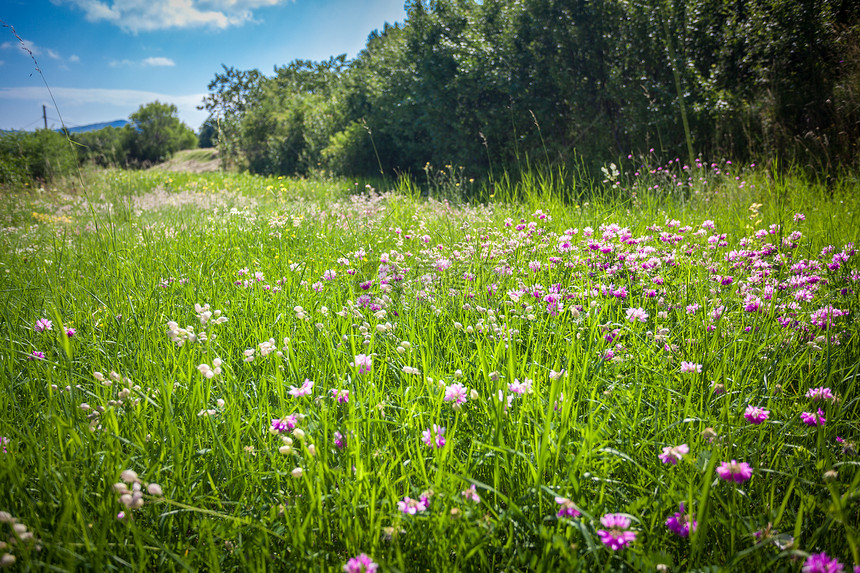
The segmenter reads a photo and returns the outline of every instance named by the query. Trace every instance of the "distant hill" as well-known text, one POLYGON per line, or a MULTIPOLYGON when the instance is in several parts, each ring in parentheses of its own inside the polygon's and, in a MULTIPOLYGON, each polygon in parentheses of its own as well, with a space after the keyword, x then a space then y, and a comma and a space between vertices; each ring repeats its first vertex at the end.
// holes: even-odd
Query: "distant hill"
MULTIPOLYGON (((127 120, 122 119, 114 121, 98 123, 75 127, 67 128, 70 133, 80 133, 98 130, 108 127, 122 128, 124 126, 129 123, 127 120)), ((55 131, 61 132, 63 129, 56 129, 55 131)))

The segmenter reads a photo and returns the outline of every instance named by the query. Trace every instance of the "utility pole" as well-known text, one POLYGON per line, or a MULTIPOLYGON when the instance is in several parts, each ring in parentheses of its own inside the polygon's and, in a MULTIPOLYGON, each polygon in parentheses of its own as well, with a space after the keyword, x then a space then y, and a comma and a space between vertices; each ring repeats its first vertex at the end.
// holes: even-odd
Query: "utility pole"
POLYGON ((46 111, 46 105, 44 104, 42 105, 43 111, 43 115, 44 129, 48 130, 46 111))

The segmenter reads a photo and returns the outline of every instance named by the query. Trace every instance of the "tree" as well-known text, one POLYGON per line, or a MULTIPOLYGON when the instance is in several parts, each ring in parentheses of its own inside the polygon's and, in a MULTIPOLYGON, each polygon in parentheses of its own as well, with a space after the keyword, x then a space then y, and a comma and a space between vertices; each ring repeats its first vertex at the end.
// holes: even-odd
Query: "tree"
POLYGON ((124 128, 129 160, 134 163, 144 164, 162 162, 178 150, 192 148, 197 146, 197 137, 191 129, 180 121, 177 116, 177 106, 156 101, 142 106, 139 110, 130 116, 130 123, 124 128))

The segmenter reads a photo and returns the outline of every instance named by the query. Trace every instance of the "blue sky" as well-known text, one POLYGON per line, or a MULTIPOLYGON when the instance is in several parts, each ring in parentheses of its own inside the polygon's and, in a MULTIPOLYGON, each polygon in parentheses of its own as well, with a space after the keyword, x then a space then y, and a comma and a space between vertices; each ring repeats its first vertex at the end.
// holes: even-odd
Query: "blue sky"
POLYGON ((405 19, 403 0, 1 0, 0 20, 12 26, 35 56, 59 108, 59 114, 33 62, 9 28, 0 28, 0 129, 36 129, 42 126, 42 104, 48 105, 48 127, 60 127, 60 115, 68 127, 126 118, 141 105, 155 100, 177 104, 180 119, 196 130, 207 115, 196 108, 221 64, 272 74, 273 68, 296 59, 324 60, 343 53, 355 58, 372 31, 405 19))

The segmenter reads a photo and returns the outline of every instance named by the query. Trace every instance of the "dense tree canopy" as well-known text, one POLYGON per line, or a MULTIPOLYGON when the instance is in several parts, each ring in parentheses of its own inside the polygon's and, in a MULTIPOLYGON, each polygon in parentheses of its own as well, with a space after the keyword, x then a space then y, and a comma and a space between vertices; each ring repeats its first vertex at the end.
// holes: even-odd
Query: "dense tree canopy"
POLYGON ((273 76, 226 68, 213 79, 205 106, 218 126, 217 140, 223 151, 258 173, 305 173, 320 168, 346 173, 419 171, 426 163, 464 165, 472 170, 511 169, 529 162, 562 163, 578 155, 595 164, 651 148, 686 158, 690 152, 741 157, 771 153, 820 167, 855 161, 860 125, 860 9, 852 0, 488 0, 410 0, 405 22, 372 33, 364 50, 351 62, 341 56, 322 63, 298 61, 276 68, 273 76))

